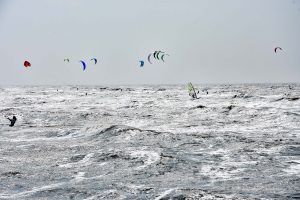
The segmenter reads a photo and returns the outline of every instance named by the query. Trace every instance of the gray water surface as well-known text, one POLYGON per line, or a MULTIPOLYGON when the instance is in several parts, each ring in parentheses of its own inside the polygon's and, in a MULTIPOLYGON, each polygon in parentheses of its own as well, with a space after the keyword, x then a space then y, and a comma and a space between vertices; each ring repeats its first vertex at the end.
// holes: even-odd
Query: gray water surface
POLYGON ((86 87, 78 86, 50 87, 41 86, 33 87, 0 87, 0 199, 217 199, 300 199, 300 85, 292 84, 290 90, 287 84, 273 84, 249 85, 198 85, 200 99, 192 100, 187 93, 186 85, 175 85, 102 87, 92 86, 86 87), (4 116, 12 116, 14 113, 18 119, 15 127, 8 127, 9 122, 4 116))

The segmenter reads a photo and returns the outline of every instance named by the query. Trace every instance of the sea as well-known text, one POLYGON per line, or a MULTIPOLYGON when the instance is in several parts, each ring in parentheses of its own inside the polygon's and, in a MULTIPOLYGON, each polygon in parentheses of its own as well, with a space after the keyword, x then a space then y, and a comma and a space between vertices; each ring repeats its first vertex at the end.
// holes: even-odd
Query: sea
POLYGON ((84 199, 88 200, 105 199, 149 199, 153 200, 216 199, 300 199, 300 84, 288 84, 195 84, 198 98, 194 99, 188 95, 187 85, 149 85, 97 86, 0 86, 0 199, 84 199), (10 127, 8 118, 16 116, 17 120, 14 126, 10 127))

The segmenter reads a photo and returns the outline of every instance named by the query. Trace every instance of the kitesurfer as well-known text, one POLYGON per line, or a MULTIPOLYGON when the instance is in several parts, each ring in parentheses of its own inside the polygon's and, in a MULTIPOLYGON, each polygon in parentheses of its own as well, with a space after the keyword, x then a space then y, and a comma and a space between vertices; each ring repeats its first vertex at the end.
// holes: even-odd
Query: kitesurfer
POLYGON ((14 116, 13 115, 12 119, 11 119, 7 117, 7 118, 10 122, 11 124, 8 126, 13 127, 17 120, 18 119, 14 116))

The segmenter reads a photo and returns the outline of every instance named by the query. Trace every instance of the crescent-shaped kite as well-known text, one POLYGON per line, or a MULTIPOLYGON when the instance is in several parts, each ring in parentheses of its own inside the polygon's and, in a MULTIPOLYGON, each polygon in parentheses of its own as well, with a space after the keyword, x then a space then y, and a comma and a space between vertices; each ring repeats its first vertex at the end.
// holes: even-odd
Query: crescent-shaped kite
POLYGON ((166 55, 169 56, 169 54, 165 54, 165 52, 161 51, 154 51, 154 52, 149 54, 148 57, 148 61, 151 65, 152 63, 150 59, 153 54, 153 57, 158 60, 161 60, 165 62, 164 60, 164 56, 166 55))
POLYGON ((94 60, 94 64, 97 64, 97 59, 96 58, 92 58, 91 61, 94 60))
POLYGON ((160 53, 164 53, 166 52, 158 51, 156 55, 156 59, 160 60, 159 55, 160 53))
POLYGON ((274 50, 274 51, 276 54, 278 49, 281 50, 283 49, 280 47, 276 47, 274 50))
POLYGON ((81 64, 82 62, 83 67, 83 71, 85 71, 86 67, 86 65, 84 61, 80 60, 81 64))
POLYGON ((155 51, 153 54, 153 56, 156 60, 157 58, 157 54, 161 51, 155 51))
POLYGON ((152 64, 150 60, 150 59, 153 54, 154 53, 150 53, 148 56, 148 61, 151 65, 152 64))
POLYGON ((164 54, 161 56, 161 60, 164 62, 165 62, 164 57, 165 55, 169 56, 169 54, 164 54))

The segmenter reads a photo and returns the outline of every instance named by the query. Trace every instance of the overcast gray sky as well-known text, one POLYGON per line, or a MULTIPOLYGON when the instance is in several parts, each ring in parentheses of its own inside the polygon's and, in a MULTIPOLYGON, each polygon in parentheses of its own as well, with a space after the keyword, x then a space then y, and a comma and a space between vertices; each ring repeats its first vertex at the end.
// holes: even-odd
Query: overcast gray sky
POLYGON ((1 60, 0 85, 61 84, 89 84, 93 85, 110 84, 160 84, 185 83, 189 81, 196 83, 225 83, 300 82, 300 0, 167 0, 0 0, 0 56, 1 60), (159 49, 171 55, 165 58, 166 62, 153 61, 152 65, 146 61, 149 53, 159 49), (88 68, 83 72, 82 67, 78 60, 85 60, 88 68), (24 59, 32 63, 32 68, 23 68, 24 59), (99 58, 97 65, 93 65, 89 60, 93 57, 99 58), (275 54, 273 49, 278 45, 284 50, 275 54), (139 60, 146 60, 143 68, 139 68, 139 60), (64 63, 63 58, 70 58, 70 63, 64 63))

